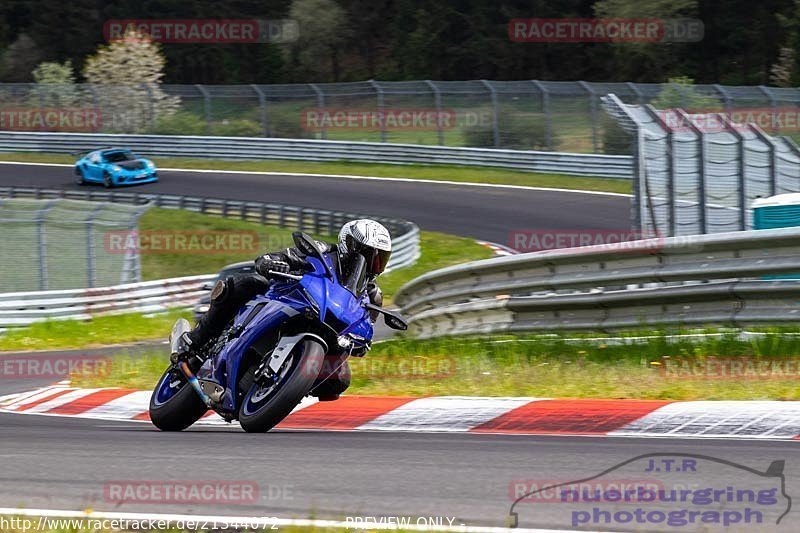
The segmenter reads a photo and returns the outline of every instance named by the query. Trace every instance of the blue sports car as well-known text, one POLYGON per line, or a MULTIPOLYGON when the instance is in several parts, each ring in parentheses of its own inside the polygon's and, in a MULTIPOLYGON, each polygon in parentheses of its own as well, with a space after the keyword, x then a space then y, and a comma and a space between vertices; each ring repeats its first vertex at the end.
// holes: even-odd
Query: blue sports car
POLYGON ((87 153, 75 163, 75 175, 78 184, 95 183, 101 183, 108 188, 124 185, 129 185, 149 183, 158 181, 158 172, 152 161, 138 157, 129 150, 112 148, 106 148, 87 153))

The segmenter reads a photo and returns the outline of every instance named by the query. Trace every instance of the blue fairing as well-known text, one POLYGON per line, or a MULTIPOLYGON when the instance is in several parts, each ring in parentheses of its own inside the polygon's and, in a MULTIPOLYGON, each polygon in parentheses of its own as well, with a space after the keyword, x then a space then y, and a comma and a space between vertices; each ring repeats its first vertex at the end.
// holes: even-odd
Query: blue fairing
MULTIPOLYGON (((253 299, 238 312, 234 322, 234 329, 242 328, 240 334, 225 345, 216 356, 206 362, 197 374, 198 378, 215 381, 226 389, 223 406, 226 411, 235 412, 240 408, 235 388, 242 371, 240 364, 249 347, 265 335, 274 331, 291 318, 303 314, 317 316, 321 322, 328 316, 334 316, 336 321, 328 321, 344 326, 336 331, 340 335, 350 333, 362 337, 366 343, 372 338, 373 328, 368 312, 363 306, 364 298, 357 297, 339 284, 334 271, 334 280, 329 279, 321 262, 313 257, 308 259, 313 271, 306 273, 300 281, 290 281, 273 283, 268 292, 253 299), (257 307, 257 314, 248 320, 257 307)), ((326 262, 331 266, 330 259, 326 257, 326 262)))

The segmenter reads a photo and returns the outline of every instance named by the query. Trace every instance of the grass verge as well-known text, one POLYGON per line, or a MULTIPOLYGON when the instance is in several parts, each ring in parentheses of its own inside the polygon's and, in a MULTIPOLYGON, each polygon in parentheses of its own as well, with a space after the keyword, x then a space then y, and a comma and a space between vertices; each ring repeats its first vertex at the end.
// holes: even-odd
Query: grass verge
MULTIPOLYGON (((438 395, 664 399, 675 400, 799 400, 800 396, 797 373, 764 379, 764 375, 743 374, 735 376, 708 375, 709 369, 719 375, 719 358, 782 363, 781 369, 798 369, 797 357, 800 352, 800 336, 781 330, 759 339, 741 340, 732 334, 700 341, 688 339, 673 341, 662 338, 653 339, 644 344, 612 345, 562 336, 516 336, 444 338, 428 340, 396 339, 377 344, 365 358, 351 360, 353 379, 348 394, 429 396, 438 395)), ((138 356, 121 356, 115 359, 108 376, 75 376, 75 383, 84 387, 113 386, 150 389, 165 369, 164 353, 149 352, 138 356)))
MULTIPOLYGON (((248 250, 229 253, 217 253, 210 255, 203 255, 183 253, 142 253, 142 272, 144 280, 150 280, 215 272, 225 265, 236 262, 251 260, 257 255, 266 251, 279 250, 292 245, 291 234, 293 230, 260 225, 256 223, 218 217, 186 211, 156 208, 150 210, 140 218, 139 227, 141 231, 245 231, 257 234, 255 251, 248 250)), ((470 239, 434 232, 421 232, 421 256, 415 265, 390 272, 380 278, 380 284, 388 302, 401 285, 426 272, 447 266, 492 257, 492 251, 470 239)), ((331 240, 328 236, 316 235, 320 240, 331 240)))
MULTIPOLYGON (((142 253, 142 278, 149 280, 217 272, 225 264, 253 259, 258 253, 281 249, 291 245, 291 230, 264 226, 255 223, 200 214, 187 211, 155 208, 148 211, 140 220, 139 227, 140 231, 251 231, 257 234, 256 251, 245 251, 204 255, 184 253, 142 253)), ((118 344, 166 337, 177 316, 190 316, 188 311, 145 317, 140 314, 129 314, 100 317, 87 321, 66 320, 45 322, 12 330, 0 337, 0 351, 62 349, 92 347, 111 344, 118 344)), ((388 273, 379 281, 389 304, 393 295, 402 284, 428 271, 459 263, 491 257, 492 253, 487 247, 476 244, 474 240, 432 232, 421 232, 421 257, 415 265, 388 273)))
MULTIPOLYGON (((582 177, 559 174, 515 171, 489 167, 479 168, 450 165, 401 165, 346 162, 316 162, 277 160, 271 161, 225 161, 194 158, 158 158, 154 161, 158 167, 197 169, 247 171, 256 172, 287 172, 291 173, 360 175, 375 177, 396 177, 416 179, 513 185, 624 193, 631 193, 631 180, 594 177, 582 177)), ((77 157, 66 154, 1 153, 0 161, 10 161, 73 164, 77 157)))
POLYGON ((0 337, 0 351, 48 350, 89 348, 117 344, 122 344, 167 337, 175 320, 180 317, 190 318, 191 312, 178 310, 149 316, 135 313, 95 317, 88 321, 70 320, 41 322, 25 327, 12 329, 0 337))

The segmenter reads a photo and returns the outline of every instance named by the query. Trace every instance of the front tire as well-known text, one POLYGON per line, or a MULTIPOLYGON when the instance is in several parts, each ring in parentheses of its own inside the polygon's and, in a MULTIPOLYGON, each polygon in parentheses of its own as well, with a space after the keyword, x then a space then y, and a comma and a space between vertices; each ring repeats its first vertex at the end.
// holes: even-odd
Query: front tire
POLYGON ((267 432, 289 415, 313 386, 322 368, 325 355, 325 348, 317 342, 312 340, 306 340, 295 348, 287 361, 275 390, 264 393, 266 388, 257 382, 252 385, 246 395, 239 410, 239 421, 243 429, 247 432, 267 432), (261 394, 265 395, 258 399, 261 394), (297 348, 302 347, 302 351, 297 348))
POLYGON ((150 399, 149 412, 152 423, 159 429, 163 431, 181 431, 189 427, 202 417, 208 409, 207 407, 188 383, 177 368, 170 367, 164 373, 156 386, 150 399), (168 388, 170 383, 165 380, 169 380, 173 383, 177 380, 182 380, 182 386, 170 395, 168 388))

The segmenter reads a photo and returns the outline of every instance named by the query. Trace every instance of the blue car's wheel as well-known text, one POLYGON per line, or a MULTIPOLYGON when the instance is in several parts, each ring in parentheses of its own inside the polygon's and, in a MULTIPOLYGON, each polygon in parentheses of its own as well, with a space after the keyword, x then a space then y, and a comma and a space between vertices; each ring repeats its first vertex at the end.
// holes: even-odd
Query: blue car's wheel
POLYGON ((82 169, 80 167, 76 166, 74 170, 75 175, 76 179, 76 183, 79 185, 85 185, 86 183, 85 176, 82 169))
POLYGON ((113 180, 110 175, 107 171, 103 171, 103 184, 105 188, 113 188, 114 184, 113 180))
POLYGON ((262 379, 253 383, 246 395, 239 411, 239 420, 243 429, 248 432, 267 432, 289 415, 313 386, 322 368, 325 350, 317 341, 307 340, 296 346, 279 371, 276 382, 272 383, 262 379))
POLYGON ((207 407, 188 383, 182 373, 172 365, 161 377, 152 394, 149 407, 150 418, 153 424, 162 431, 180 431, 190 426, 202 417, 207 412, 207 407))

